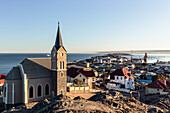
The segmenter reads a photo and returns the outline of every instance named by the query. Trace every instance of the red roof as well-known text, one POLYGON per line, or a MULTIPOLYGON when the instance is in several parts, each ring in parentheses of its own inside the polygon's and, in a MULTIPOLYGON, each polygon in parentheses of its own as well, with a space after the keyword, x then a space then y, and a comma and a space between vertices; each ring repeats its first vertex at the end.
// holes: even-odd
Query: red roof
POLYGON ((147 85, 147 87, 151 88, 164 89, 170 88, 170 82, 168 81, 167 80, 165 85, 164 82, 164 80, 157 80, 153 82, 152 83, 147 85))
POLYGON ((67 76, 69 76, 73 78, 74 78, 79 74, 78 70, 81 68, 78 68, 72 67, 68 69, 67 72, 67 76))
POLYGON ((92 71, 86 71, 81 68, 78 68, 72 67, 68 69, 67 72, 67 76, 69 76, 73 78, 75 78, 78 74, 82 73, 84 76, 89 77, 95 77, 95 74, 92 69, 92 71))
POLYGON ((0 79, 5 79, 6 75, 2 74, 0 74, 0 79))
POLYGON ((95 74, 92 69, 92 71, 86 71, 82 69, 78 70, 79 73, 81 73, 87 77, 95 77, 95 74))
POLYGON ((110 74, 110 79, 114 79, 114 76, 126 76, 126 78, 131 78, 133 81, 134 78, 128 70, 124 68, 120 68, 122 69, 117 69, 113 72, 110 74))

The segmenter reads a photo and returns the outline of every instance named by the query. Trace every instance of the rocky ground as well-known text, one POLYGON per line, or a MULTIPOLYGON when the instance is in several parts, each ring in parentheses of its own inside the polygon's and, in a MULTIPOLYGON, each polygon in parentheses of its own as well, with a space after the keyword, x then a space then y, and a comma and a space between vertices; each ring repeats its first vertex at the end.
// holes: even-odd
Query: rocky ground
POLYGON ((27 105, 13 108, 7 111, 4 111, 4 113, 8 112, 27 113, 59 113, 57 112, 64 113, 104 113, 108 112, 125 113, 139 113, 152 112, 150 113, 157 112, 161 113, 166 112, 168 112, 170 106, 169 99, 170 95, 169 95, 165 98, 163 98, 163 97, 158 100, 155 100, 154 104, 152 105, 148 105, 141 102, 132 97, 127 97, 123 96, 120 92, 113 91, 115 92, 107 93, 108 92, 100 93, 102 92, 97 93, 88 99, 84 99, 84 98, 78 96, 73 99, 67 96, 61 95, 41 101, 35 105, 31 108, 27 105))

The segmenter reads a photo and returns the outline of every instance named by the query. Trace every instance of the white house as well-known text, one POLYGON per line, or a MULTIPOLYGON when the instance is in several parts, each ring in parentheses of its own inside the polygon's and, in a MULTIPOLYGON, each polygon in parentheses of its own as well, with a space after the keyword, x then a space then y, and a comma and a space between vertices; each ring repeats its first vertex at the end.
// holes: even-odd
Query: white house
POLYGON ((117 69, 113 72, 110 74, 110 78, 112 82, 118 83, 121 84, 116 86, 120 88, 130 89, 134 89, 135 88, 134 83, 134 78, 128 70, 124 68, 120 68, 122 69, 117 69))

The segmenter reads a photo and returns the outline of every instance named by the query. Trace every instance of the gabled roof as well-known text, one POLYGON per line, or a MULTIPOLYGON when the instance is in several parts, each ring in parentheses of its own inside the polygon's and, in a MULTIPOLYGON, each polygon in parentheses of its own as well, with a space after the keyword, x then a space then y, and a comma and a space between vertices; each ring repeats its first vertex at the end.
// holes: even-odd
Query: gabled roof
POLYGON ((95 77, 95 74, 93 70, 91 71, 86 71, 81 68, 78 68, 72 67, 68 69, 67 72, 67 76, 69 76, 73 78, 74 78, 79 74, 81 73, 82 74, 86 77, 95 77))
POLYGON ((71 76, 69 77, 74 78, 79 74, 78 70, 82 68, 78 68, 72 67, 68 69, 67 72, 67 76, 71 76))
POLYGON ((51 69, 51 58, 27 58, 28 60, 33 61, 33 62, 38 64, 48 69, 51 69))
POLYGON ((125 76, 127 78, 131 78, 133 81, 134 78, 128 70, 124 68, 120 68, 122 69, 117 69, 113 72, 110 74, 110 79, 114 79, 114 76, 125 76))
POLYGON ((51 58, 27 58, 22 62, 21 63, 23 67, 24 71, 24 72, 27 76, 29 78, 42 78, 51 77, 51 58))
POLYGON ((95 77, 95 74, 93 70, 91 71, 86 71, 82 69, 79 69, 78 72, 83 74, 84 76, 89 77, 95 77))
POLYGON ((167 80, 165 85, 164 82, 164 80, 157 80, 147 85, 147 87, 151 88, 164 89, 170 88, 170 82, 168 81, 167 80))

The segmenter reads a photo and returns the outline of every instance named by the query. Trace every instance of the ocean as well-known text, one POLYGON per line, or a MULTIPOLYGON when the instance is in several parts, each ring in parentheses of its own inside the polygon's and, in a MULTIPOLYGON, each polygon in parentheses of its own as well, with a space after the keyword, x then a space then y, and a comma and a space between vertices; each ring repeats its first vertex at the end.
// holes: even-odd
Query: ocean
MULTIPOLYGON (((7 74, 12 68, 13 67, 20 63, 26 58, 38 58, 51 57, 47 55, 50 55, 46 53, 37 54, 27 53, 23 54, 19 54, 9 53, 11 54, 4 53, 0 53, 0 74, 7 74)), ((91 58, 93 56, 97 56, 102 55, 104 54, 78 54, 68 53, 67 61, 83 60, 84 59, 91 58)), ((158 61, 156 60, 165 61, 170 61, 170 54, 148 54, 148 62, 151 63, 158 61)), ((133 58, 142 58, 145 56, 142 54, 138 55, 134 55, 133 58)), ((130 56, 126 56, 124 57, 130 58, 130 56)))
MULTIPOLYGON (((44 53, 34 54, 30 53, 29 55, 29 53, 21 54, 17 53, 19 54, 9 53, 10 54, 4 53, 0 53, 0 74, 7 74, 12 68, 13 67, 20 63, 26 58, 39 58, 49 57, 51 56, 47 56, 51 54, 44 53)), ((84 59, 91 58, 92 56, 96 56, 101 54, 75 54, 71 53, 69 54, 68 52, 67 61, 83 60, 84 59)))

